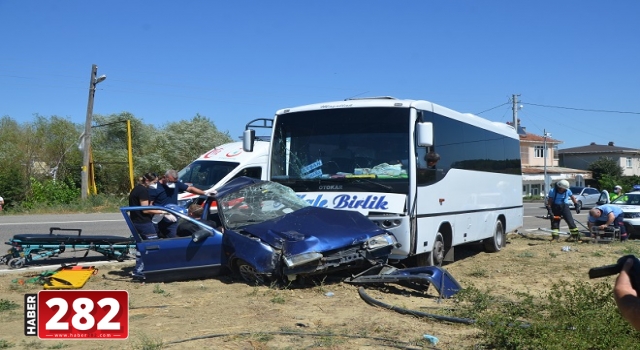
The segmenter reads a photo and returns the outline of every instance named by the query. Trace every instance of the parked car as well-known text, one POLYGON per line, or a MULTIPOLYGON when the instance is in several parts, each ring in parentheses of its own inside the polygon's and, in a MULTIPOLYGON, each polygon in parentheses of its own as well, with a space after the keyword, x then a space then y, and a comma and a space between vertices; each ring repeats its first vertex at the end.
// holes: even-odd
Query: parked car
POLYGON ((621 195, 621 196, 613 200, 610 204, 619 206, 623 210, 624 216, 624 222, 629 238, 636 239, 640 239, 640 191, 633 191, 621 195))
MULTIPOLYGON (((601 192, 595 188, 587 187, 577 187, 573 186, 575 187, 570 187, 570 191, 573 193, 580 208, 591 208, 597 206, 600 198, 601 192)), ((571 200, 570 203, 570 207, 572 208, 575 206, 571 200)))
POLYGON ((219 188, 216 198, 207 198, 204 204, 203 217, 197 220, 166 207, 122 207, 121 211, 134 237, 143 268, 137 277, 146 280, 177 280, 215 276, 226 270, 236 271, 248 284, 264 283, 270 279, 292 280, 297 277, 331 272, 346 269, 364 269, 376 264, 386 262, 391 251, 398 243, 392 234, 376 225, 365 216, 357 212, 314 207, 298 197, 292 189, 277 183, 244 177, 238 177, 219 188), (134 228, 128 213, 145 209, 163 210, 182 220, 186 220, 200 228, 190 236, 165 239, 143 240, 134 228))

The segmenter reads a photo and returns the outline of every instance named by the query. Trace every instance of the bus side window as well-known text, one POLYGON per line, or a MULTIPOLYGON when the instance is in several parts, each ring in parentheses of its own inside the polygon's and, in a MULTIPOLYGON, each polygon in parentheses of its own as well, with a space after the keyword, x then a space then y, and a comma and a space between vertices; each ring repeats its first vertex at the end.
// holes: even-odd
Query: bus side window
POLYGON ((432 184, 440 180, 444 177, 444 170, 438 166, 440 156, 430 147, 419 147, 417 150, 417 155, 416 178, 418 185, 427 185, 432 184))

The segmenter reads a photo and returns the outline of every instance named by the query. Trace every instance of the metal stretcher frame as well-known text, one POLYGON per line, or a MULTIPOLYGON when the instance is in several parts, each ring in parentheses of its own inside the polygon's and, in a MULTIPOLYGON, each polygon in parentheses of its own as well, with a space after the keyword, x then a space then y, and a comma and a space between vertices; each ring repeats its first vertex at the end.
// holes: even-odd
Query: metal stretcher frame
POLYGON ((81 229, 67 229, 56 227, 51 227, 48 234, 18 234, 5 243, 11 247, 6 255, 0 257, 0 263, 6 263, 11 269, 23 267, 26 263, 46 258, 55 257, 62 253, 67 249, 82 250, 87 250, 83 257, 86 257, 89 251, 94 251, 99 253, 110 259, 114 259, 121 261, 128 257, 130 249, 135 248, 135 242, 132 237, 127 238, 119 236, 96 235, 86 236, 81 236, 81 229), (63 234, 53 234, 57 231, 68 231, 77 232, 77 235, 63 234))

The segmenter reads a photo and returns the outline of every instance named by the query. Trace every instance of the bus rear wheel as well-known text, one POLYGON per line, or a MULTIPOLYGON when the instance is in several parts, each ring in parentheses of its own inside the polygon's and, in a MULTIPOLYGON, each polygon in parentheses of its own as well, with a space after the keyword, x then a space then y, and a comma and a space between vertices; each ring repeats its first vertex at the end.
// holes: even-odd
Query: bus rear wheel
POLYGON ((483 242, 485 251, 491 253, 500 251, 504 247, 506 243, 506 238, 504 228, 502 222, 499 220, 497 220, 495 226, 493 236, 484 240, 483 242))
POLYGON ((437 233, 433 243, 432 249, 430 253, 424 253, 416 255, 416 266, 441 266, 443 262, 445 249, 444 241, 443 237, 441 233, 437 233))

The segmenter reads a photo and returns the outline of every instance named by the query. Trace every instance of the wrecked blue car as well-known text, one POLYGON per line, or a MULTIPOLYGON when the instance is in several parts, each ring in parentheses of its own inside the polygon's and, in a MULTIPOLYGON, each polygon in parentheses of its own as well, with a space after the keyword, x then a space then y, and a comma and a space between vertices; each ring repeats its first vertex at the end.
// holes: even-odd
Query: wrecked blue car
POLYGON ((356 212, 314 207, 298 197, 292 189, 277 183, 244 177, 238 177, 219 189, 215 198, 209 197, 202 202, 202 215, 195 218, 165 207, 122 207, 121 211, 136 241, 138 265, 137 277, 147 280, 180 280, 215 276, 227 270, 238 273, 248 284, 261 284, 271 280, 294 280, 298 277, 329 273, 347 269, 363 270, 377 264, 385 264, 389 254, 398 244, 393 235, 377 226, 360 213, 356 212), (163 210, 179 220, 178 237, 174 238, 145 240, 137 233, 128 215, 132 211, 150 209, 163 210), (180 227, 190 227, 185 237, 180 227))

